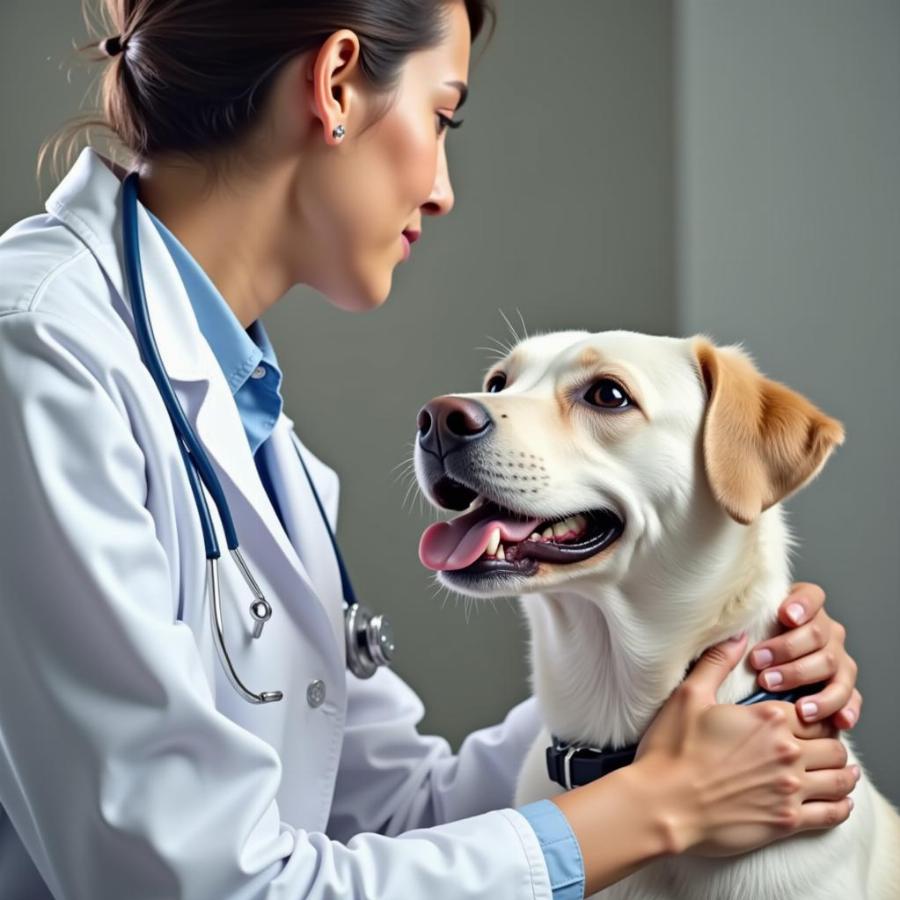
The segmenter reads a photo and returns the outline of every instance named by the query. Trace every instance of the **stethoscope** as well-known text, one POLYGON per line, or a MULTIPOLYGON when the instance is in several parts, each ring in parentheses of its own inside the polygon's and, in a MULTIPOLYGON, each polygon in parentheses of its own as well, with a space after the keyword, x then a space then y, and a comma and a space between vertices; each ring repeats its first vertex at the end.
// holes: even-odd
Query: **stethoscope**
MULTIPOLYGON (((218 561, 221 555, 205 496, 200 485, 201 480, 213 498, 221 520, 230 552, 254 598, 249 607, 253 623, 253 638, 259 638, 273 612, 240 552, 233 520, 221 485, 207 454, 198 439, 180 404, 165 372, 150 323, 143 282, 138 233, 138 172, 128 174, 123 183, 123 231, 126 277, 131 295, 137 342, 142 358, 157 386, 174 427, 201 523, 207 559, 207 586, 211 588, 210 616, 219 658, 229 680, 239 695, 254 705, 283 699, 282 691, 251 692, 240 680, 231 661, 225 644, 218 573, 218 561)), ((320 499, 301 454, 295 444, 296 450, 333 548, 340 572, 344 602, 344 632, 348 668, 359 678, 370 678, 380 666, 389 664, 395 650, 390 622, 382 615, 376 615, 358 603, 340 551, 320 499)))

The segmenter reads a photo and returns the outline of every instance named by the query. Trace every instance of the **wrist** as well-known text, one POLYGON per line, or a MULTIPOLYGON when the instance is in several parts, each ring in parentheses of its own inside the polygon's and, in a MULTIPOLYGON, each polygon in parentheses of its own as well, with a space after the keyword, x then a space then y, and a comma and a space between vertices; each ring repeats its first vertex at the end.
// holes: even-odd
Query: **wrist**
POLYGON ((585 869, 585 897, 626 877, 648 863, 671 852, 681 834, 674 831, 674 823, 667 806, 659 802, 652 773, 647 773, 644 766, 634 764, 613 772, 598 781, 550 798, 566 817, 580 847, 585 869))
POLYGON ((685 771, 672 760, 667 763, 656 760, 639 760, 621 771, 632 781, 631 789, 637 802, 644 804, 650 824, 651 832, 658 837, 659 855, 677 855, 685 852, 699 840, 698 825, 699 819, 696 810, 698 791, 685 771))

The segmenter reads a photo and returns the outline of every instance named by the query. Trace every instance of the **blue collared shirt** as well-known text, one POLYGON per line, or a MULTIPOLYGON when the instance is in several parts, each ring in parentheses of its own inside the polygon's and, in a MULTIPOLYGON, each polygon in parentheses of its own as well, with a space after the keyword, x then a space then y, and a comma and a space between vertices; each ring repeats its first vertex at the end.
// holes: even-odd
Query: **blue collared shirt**
POLYGON ((262 484, 283 527, 287 530, 269 469, 269 463, 264 445, 272 432, 281 412, 283 403, 280 391, 282 376, 273 347, 260 320, 255 320, 245 331, 230 306, 201 267, 189 252, 162 222, 148 210, 178 269, 202 333, 213 351, 232 392, 262 484))
POLYGON ((254 457, 273 430, 283 405, 280 389, 282 378, 273 347, 260 320, 256 320, 245 330, 228 304, 204 271, 187 250, 160 220, 149 213, 163 239, 181 276, 201 330, 219 363, 234 397, 254 457))
MULTIPOLYGON (((218 361, 232 392, 264 487, 284 525, 264 452, 257 452, 271 434, 282 408, 280 389, 282 378, 273 347, 260 320, 253 322, 245 331, 230 306, 194 258, 157 217, 149 213, 170 253, 182 279, 201 331, 218 361)), ((584 867, 579 845, 563 813, 549 799, 521 806, 518 811, 529 821, 537 836, 545 858, 553 892, 553 900, 584 900, 584 867)))

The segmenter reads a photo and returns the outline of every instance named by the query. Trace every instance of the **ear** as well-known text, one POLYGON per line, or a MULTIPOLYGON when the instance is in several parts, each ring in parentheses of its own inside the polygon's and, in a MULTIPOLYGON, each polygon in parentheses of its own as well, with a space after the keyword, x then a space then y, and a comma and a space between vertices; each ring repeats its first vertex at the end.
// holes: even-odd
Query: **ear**
POLYGON ((707 391, 707 403, 703 434, 703 448, 706 471, 714 496, 732 518, 743 524, 750 524, 765 510, 802 487, 818 473, 835 447, 843 443, 844 429, 840 422, 829 417, 804 397, 783 385, 762 376, 749 357, 737 347, 717 348, 702 336, 694 339, 692 348, 707 391))

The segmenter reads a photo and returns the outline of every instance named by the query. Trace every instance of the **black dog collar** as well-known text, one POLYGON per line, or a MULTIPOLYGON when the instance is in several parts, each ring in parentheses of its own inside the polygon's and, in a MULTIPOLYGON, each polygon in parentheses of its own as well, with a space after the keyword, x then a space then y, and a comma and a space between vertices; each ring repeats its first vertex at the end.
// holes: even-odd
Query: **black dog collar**
MULTIPOLYGON (((550 779, 567 789, 587 784, 633 762, 636 754, 638 743, 614 750, 609 744, 603 748, 597 748, 576 742, 565 742, 552 734, 552 745, 546 749, 547 768, 550 779)), ((794 702, 797 698, 819 692, 828 682, 820 682, 813 685, 805 685, 783 692, 759 691, 742 700, 737 701, 738 705, 749 705, 768 700, 778 700, 794 702)))

